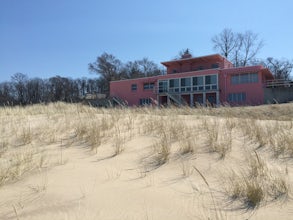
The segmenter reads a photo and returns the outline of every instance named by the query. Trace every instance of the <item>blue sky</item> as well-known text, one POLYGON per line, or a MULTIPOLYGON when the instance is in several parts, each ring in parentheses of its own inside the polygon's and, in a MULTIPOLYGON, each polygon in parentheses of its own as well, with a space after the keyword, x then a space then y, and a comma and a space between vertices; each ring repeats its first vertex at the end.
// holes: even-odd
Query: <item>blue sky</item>
POLYGON ((0 0, 0 81, 9 80, 14 73, 19 72, 26 74, 31 78, 35 77, 46 78, 57 75, 75 78, 97 76, 88 72, 88 63, 95 61, 96 57, 105 52, 113 54, 123 62, 131 61, 147 57, 157 63, 173 59, 182 49, 189 48, 195 57, 215 53, 210 39, 227 27, 237 32, 242 32, 249 30, 259 34, 265 44, 258 57, 263 58, 269 57, 293 59, 293 0, 247 0, 243 1, 231 0, 212 1, 186 0, 81 0, 0 0))

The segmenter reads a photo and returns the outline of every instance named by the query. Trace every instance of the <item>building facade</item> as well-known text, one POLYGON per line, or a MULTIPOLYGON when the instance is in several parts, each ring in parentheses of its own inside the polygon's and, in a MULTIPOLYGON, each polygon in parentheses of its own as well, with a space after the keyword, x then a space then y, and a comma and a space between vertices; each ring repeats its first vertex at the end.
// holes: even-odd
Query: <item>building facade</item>
POLYGON ((218 54, 198 57, 193 57, 189 54, 184 54, 181 59, 164 62, 161 63, 167 68, 166 75, 162 75, 142 78, 114 81, 110 82, 110 96, 114 97, 119 100, 124 100, 129 106, 137 106, 154 104, 155 105, 171 105, 169 104, 194 106, 197 104, 208 104, 217 105, 227 103, 234 105, 259 105, 265 103, 265 82, 269 80, 273 80, 273 75, 268 69, 261 66, 233 67, 232 63, 222 56, 218 54))

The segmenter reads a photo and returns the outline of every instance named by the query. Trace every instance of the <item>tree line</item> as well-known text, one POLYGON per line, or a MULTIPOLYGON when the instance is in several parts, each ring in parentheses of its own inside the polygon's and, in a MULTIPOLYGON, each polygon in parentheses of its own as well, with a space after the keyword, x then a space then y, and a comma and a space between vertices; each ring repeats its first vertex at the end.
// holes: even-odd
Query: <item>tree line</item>
POLYGON ((140 60, 130 61, 126 63, 123 63, 117 58, 113 55, 105 52, 100 57, 99 55, 95 61, 87 66, 90 72, 94 73, 99 75, 102 80, 103 78, 105 89, 104 93, 109 94, 109 87, 110 81, 116 80, 137 78, 154 76, 157 75, 161 75, 165 73, 165 70, 161 68, 155 63, 147 58, 144 58, 140 60))
MULTIPOLYGON (((23 105, 32 104, 43 102, 54 102, 58 101, 71 102, 80 102, 86 94, 103 93, 109 96, 109 87, 110 81, 135 78, 146 77, 165 74, 165 70, 160 67, 155 63, 147 58, 128 62, 124 63, 113 55, 105 52, 97 57, 95 61, 88 64, 88 68, 89 72, 95 73, 98 78, 89 79, 85 78, 77 79, 73 79, 59 76, 55 76, 48 79, 34 78, 28 78, 28 76, 22 73, 15 73, 11 78, 11 82, 4 82, 0 83, 0 105, 12 105, 19 104, 23 105)), ((270 69, 276 79, 292 80, 291 73, 293 66, 293 62, 287 59, 278 59, 271 57, 264 59, 258 59, 257 57, 264 44, 262 39, 256 34, 250 31, 246 31, 242 33, 235 32, 227 28, 213 37, 211 40, 215 51, 225 57, 233 63, 235 67, 251 65, 262 65, 270 69)), ((179 52, 179 60, 185 51, 179 52)))
POLYGON ((28 78, 28 76, 22 73, 16 73, 11 77, 11 81, 5 82, 0 83, 0 105, 24 105, 40 103, 46 103, 59 101, 70 102, 81 102, 87 93, 96 93, 103 88, 103 81, 99 79, 89 79, 85 78, 77 79, 72 79, 64 77, 59 76, 55 76, 48 79, 34 78, 28 78))
POLYGON ((164 70, 158 67, 158 65, 146 58, 140 60, 130 61, 124 64, 112 54, 104 53, 94 62, 89 64, 88 68, 90 72, 94 72, 98 74, 98 77, 89 79, 88 78, 74 79, 59 76, 55 76, 48 79, 34 78, 29 78, 26 74, 20 73, 16 73, 11 77, 11 81, 0 83, 0 105, 24 105, 40 103, 45 103, 61 101, 66 102, 80 102, 85 98, 86 94, 95 94, 100 93, 109 95, 109 82, 112 80, 126 79, 151 76, 164 74, 164 70))

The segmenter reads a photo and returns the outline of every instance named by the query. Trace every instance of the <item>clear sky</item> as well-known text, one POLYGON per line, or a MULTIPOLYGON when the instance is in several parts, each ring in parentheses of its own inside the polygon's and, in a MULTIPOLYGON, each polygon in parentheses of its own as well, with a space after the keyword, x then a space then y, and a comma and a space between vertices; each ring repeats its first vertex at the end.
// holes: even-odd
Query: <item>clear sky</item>
POLYGON ((250 29, 266 42, 258 58, 264 58, 270 57, 293 59, 293 0, 211 0, 207 1, 197 0, 78 0, 0 0, 0 81, 9 80, 14 73, 19 72, 26 74, 31 78, 35 77, 46 78, 57 75, 74 78, 89 77, 97 76, 88 72, 88 63, 95 61, 96 57, 105 52, 113 54, 123 62, 132 61, 146 57, 158 63, 172 59, 183 49, 189 48, 195 57, 215 53, 210 39, 225 28, 230 28, 236 32, 243 32, 250 29))

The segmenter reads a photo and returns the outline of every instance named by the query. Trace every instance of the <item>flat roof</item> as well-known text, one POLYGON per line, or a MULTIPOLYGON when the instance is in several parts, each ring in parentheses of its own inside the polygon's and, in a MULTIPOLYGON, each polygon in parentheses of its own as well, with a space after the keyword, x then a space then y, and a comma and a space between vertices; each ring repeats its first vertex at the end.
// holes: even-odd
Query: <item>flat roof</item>
POLYGON ((196 57, 187 58, 177 59, 169 61, 161 62, 161 64, 167 67, 168 67, 168 65, 176 63, 181 64, 187 62, 193 62, 202 61, 217 60, 222 61, 224 59, 228 61, 227 59, 219 54, 211 54, 213 55, 209 55, 196 57))

